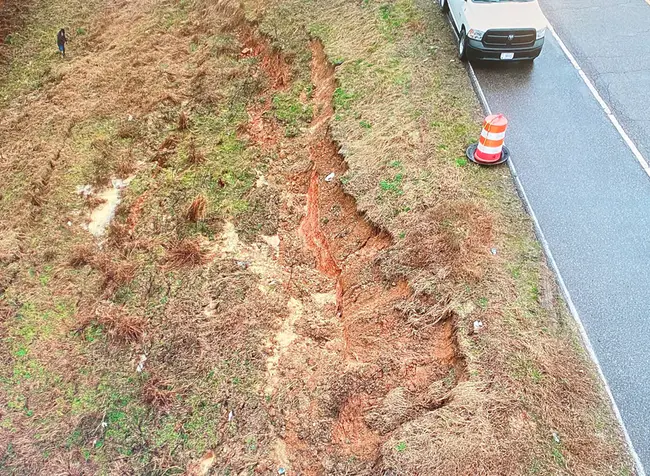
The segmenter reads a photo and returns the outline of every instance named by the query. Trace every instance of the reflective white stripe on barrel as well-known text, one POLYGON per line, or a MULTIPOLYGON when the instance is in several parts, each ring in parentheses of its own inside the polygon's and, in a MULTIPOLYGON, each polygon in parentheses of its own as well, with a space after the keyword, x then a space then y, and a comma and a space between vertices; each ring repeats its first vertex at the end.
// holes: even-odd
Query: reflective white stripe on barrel
POLYGON ((480 150, 481 153, 493 155, 496 154, 501 154, 503 147, 504 146, 494 147, 486 147, 480 144, 479 145, 477 150, 480 150))
POLYGON ((505 139, 505 132, 496 133, 488 132, 484 129, 483 129, 481 133, 481 137, 484 137, 485 139, 492 140, 501 140, 505 139))
POLYGON ((508 121, 502 114, 489 116, 485 119, 480 139, 475 152, 474 157, 477 162, 486 164, 495 163, 501 160, 508 121))

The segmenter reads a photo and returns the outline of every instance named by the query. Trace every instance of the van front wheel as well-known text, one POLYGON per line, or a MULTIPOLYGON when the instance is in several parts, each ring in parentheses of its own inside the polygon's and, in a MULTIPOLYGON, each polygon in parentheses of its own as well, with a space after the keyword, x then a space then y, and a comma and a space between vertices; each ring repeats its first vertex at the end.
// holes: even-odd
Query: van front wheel
POLYGON ((461 30, 459 40, 458 56, 460 60, 465 61, 467 58, 467 37, 464 26, 461 30))

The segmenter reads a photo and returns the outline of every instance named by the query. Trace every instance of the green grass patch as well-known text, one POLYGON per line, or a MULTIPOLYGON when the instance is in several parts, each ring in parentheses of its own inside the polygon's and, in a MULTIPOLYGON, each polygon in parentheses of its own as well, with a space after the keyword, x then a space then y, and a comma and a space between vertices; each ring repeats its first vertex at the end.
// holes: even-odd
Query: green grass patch
POLYGON ((355 94, 347 91, 340 87, 335 89, 333 99, 334 105, 336 110, 345 110, 349 109, 352 101, 355 97, 355 94))
POLYGON ((275 95, 272 100, 272 110, 273 114, 285 127, 285 135, 288 137, 294 137, 298 135, 304 127, 308 125, 313 116, 313 107, 309 104, 304 104, 300 99, 300 91, 307 93, 301 88, 295 88, 290 92, 282 92, 275 95))
POLYGON ((388 179, 380 181, 380 189, 384 192, 391 193, 397 195, 402 195, 404 192, 402 188, 404 177, 402 173, 397 173, 392 179, 388 179))
POLYGON ((514 357, 512 362, 513 376, 519 380, 522 380, 530 382, 534 384, 539 384, 543 382, 544 378, 544 374, 535 364, 531 359, 522 355, 514 357))
POLYGON ((389 41, 394 41, 400 32, 402 32, 405 25, 410 22, 416 21, 420 16, 418 11, 414 6, 413 2, 408 0, 400 0, 393 2, 385 2, 378 7, 378 15, 380 23, 380 30, 389 41))

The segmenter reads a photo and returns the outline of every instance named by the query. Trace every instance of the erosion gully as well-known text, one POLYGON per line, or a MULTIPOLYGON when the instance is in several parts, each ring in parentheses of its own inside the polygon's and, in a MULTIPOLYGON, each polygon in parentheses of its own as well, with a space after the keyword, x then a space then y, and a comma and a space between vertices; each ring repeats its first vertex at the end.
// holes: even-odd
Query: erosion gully
POLYGON ((465 364, 458 351, 453 316, 435 325, 414 331, 396 307, 412 294, 407 281, 386 282, 378 266, 378 257, 394 243, 392 237, 359 212, 355 199, 343 189, 340 179, 349 169, 330 133, 330 122, 334 114, 333 97, 336 86, 335 67, 328 61, 321 41, 311 41, 311 78, 314 88, 311 100, 315 115, 307 132, 294 139, 284 138, 284 131, 269 115, 272 94, 291 87, 290 67, 281 54, 270 46, 269 40, 249 26, 242 36, 245 48, 242 55, 257 57, 263 70, 270 80, 270 88, 263 103, 250 109, 249 138, 265 151, 278 151, 278 159, 272 163, 268 175, 271 185, 279 188, 282 199, 279 230, 280 244, 279 261, 290 277, 283 286, 288 296, 287 313, 269 345, 269 411, 280 429, 272 463, 300 474, 332 474, 349 469, 352 459, 358 474, 382 469, 381 446, 399 426, 427 411, 432 411, 447 403, 450 389, 465 376, 465 364), (409 399, 405 411, 394 415, 388 407, 397 395, 409 399), (329 182, 324 179, 333 172, 336 177, 329 182))

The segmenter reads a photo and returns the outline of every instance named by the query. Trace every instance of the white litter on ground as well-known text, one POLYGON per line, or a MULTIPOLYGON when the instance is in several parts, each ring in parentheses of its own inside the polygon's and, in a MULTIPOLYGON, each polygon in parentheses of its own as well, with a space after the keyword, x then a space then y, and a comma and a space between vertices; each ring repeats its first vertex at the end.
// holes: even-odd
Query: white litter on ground
MULTIPOLYGON (((132 177, 125 180, 117 179, 113 179, 111 187, 96 194, 96 196, 105 201, 91 212, 91 220, 88 226, 88 230, 97 238, 103 235, 114 217, 116 209, 120 202, 121 191, 132 181, 132 177)), ((88 186, 84 186, 81 193, 84 193, 88 186)))
POLYGON ((142 354, 141 356, 140 354, 140 359, 138 364, 136 368, 136 372, 141 373, 144 369, 145 363, 147 359, 146 355, 142 354))
POLYGON ((83 196, 85 198, 92 194, 93 190, 93 189, 92 185, 80 185, 76 187, 76 193, 83 196))

